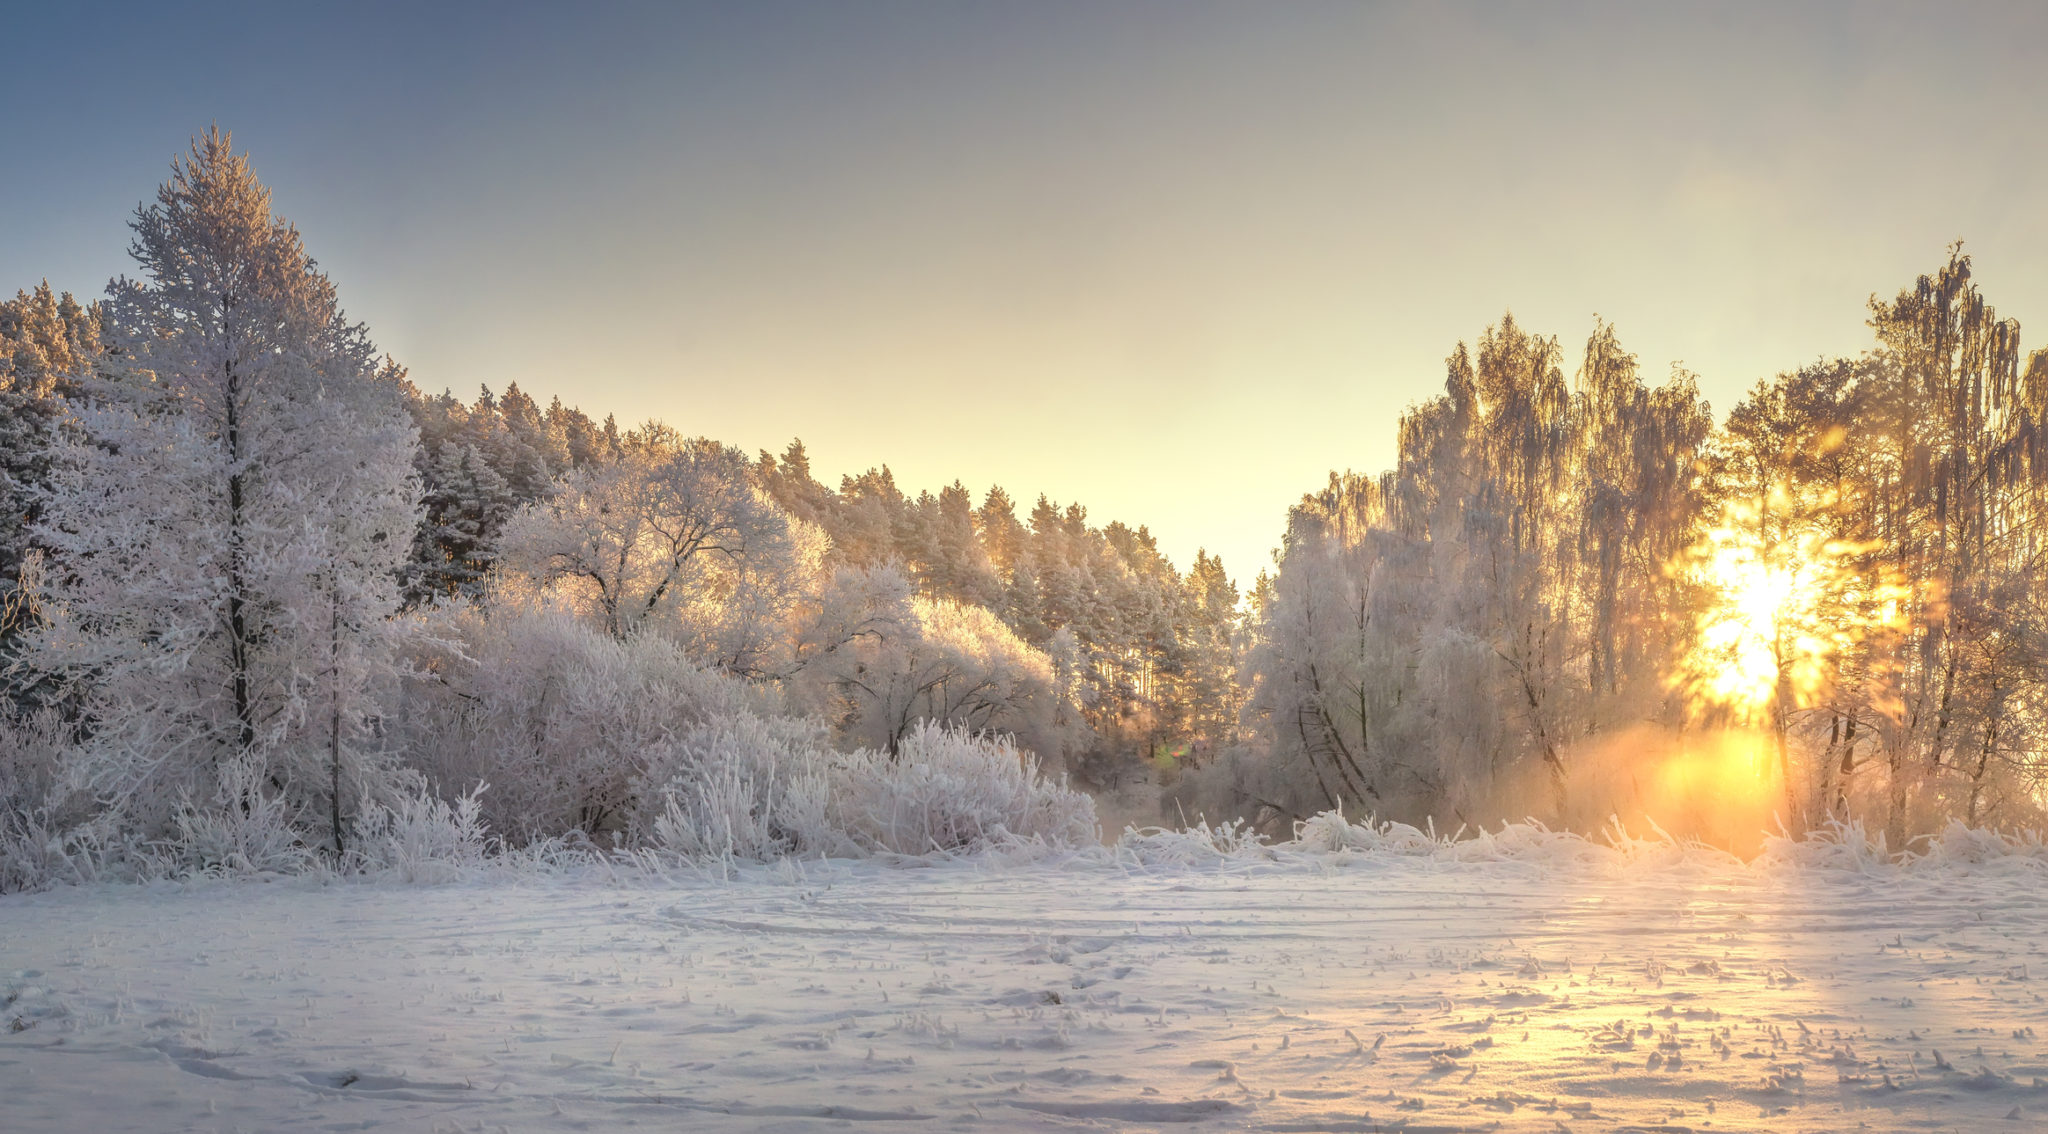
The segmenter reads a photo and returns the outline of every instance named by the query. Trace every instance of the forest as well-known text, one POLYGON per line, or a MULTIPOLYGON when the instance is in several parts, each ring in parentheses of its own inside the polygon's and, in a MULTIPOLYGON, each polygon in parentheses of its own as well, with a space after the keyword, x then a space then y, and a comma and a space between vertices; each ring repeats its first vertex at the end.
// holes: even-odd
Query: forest
POLYGON ((1182 571, 1143 526, 1093 521, 1084 505, 961 485, 907 489, 884 467, 824 481, 800 442, 754 454, 655 420, 627 426, 519 390, 441 393, 377 350, 228 136, 202 136, 132 220, 134 270, 89 304, 40 283, 0 307, 0 891, 95 879, 382 868, 447 854, 758 860, 1097 842, 1096 795, 1145 784, 1162 824, 1243 822, 1277 836, 1331 809, 1453 831, 1527 818, 1578 831, 1619 823, 1744 850, 1766 833, 1858 824, 1895 851, 1952 824, 2018 830, 2042 823, 2048 707, 2048 361, 1978 291, 1960 244, 1869 312, 1869 349, 1765 377, 1720 418, 1682 369, 1653 385, 1612 326, 1597 322, 1581 350, 1502 318, 1448 356, 1442 394, 1401 416, 1392 471, 1335 474, 1276 518, 1280 546, 1243 586, 1205 552, 1182 571))

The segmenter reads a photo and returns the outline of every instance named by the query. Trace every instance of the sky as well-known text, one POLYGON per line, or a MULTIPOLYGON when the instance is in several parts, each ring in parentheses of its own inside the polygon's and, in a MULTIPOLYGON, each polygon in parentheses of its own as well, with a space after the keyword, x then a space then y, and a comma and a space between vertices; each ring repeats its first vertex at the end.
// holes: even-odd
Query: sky
POLYGON ((1866 300, 1908 286, 1963 238, 1988 300, 2027 327, 2048 324, 2048 7, 2033 4, 1507 5, 1076 3, 82 5, 0 2, 10 48, 0 93, 16 125, 0 187, 0 290, 50 283, 88 297, 128 268, 126 222, 193 136, 215 122, 232 132, 357 317, 426 390, 520 387, 628 423, 651 417, 755 451, 803 438, 821 480, 887 463, 910 490, 953 482, 1086 504, 1092 521, 1146 524, 1182 568, 1205 546, 1247 584, 1279 541, 1287 506, 1338 470, 1389 466, 1400 412, 1441 390, 1445 355, 1503 315, 1560 340, 1569 371, 1596 317, 1610 320, 1653 380, 1682 363, 1722 414, 1759 378, 1867 346, 1866 300))

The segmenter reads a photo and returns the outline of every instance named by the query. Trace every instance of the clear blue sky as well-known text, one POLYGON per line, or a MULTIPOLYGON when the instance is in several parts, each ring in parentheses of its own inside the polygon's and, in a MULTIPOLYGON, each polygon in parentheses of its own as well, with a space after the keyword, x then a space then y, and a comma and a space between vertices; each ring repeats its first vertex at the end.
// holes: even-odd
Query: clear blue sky
POLYGON ((1447 351, 1508 309, 1576 352, 1597 311, 1657 377, 1682 359, 1722 412, 1754 380, 1819 355, 1862 349, 1865 298, 1904 286, 1964 237, 2001 312, 2048 326, 2048 9, 2040 5, 1448 6, 1173 4, 308 5, 0 5, 8 53, 0 89, 15 126, 0 187, 0 289, 51 283, 90 296, 127 266, 125 220, 191 135, 214 121, 232 130, 359 316, 426 388, 519 385, 629 421, 652 416, 753 449, 803 436, 826 478, 886 461, 913 488, 952 480, 1086 502, 1095 518, 1148 523, 1181 565, 1206 544, 1246 582, 1277 540, 1285 507, 1334 467, 1383 468, 1402 407, 1437 390, 1447 351))

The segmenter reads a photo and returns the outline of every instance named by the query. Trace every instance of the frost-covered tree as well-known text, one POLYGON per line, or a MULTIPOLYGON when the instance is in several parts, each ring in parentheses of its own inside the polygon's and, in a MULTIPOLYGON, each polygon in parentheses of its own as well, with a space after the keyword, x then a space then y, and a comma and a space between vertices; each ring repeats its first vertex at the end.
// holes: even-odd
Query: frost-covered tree
POLYGON ((349 322, 293 226, 272 214, 269 194, 223 132, 195 140, 153 203, 139 209, 131 225, 140 278, 113 281, 105 308, 111 380, 90 386, 55 448, 51 482, 32 536, 50 553, 41 607, 47 623, 31 634, 23 661, 77 695, 86 719, 71 775, 146 832, 160 828, 180 804, 252 810, 259 791, 338 841, 346 800, 379 790, 390 768, 373 740, 389 673, 399 570, 419 518, 411 463, 416 438, 397 385, 377 377, 374 351, 361 325, 349 322))
POLYGON ((2041 707, 2048 698, 2048 540, 2048 352, 2022 353, 2018 322, 2000 318, 1975 286, 1969 258, 1953 247, 1946 264, 1888 301, 1872 301, 1876 346, 1862 358, 1824 362, 1761 383, 1731 415, 1720 447, 1718 477, 1730 502, 1742 505, 1734 532, 1755 555, 1822 568, 1788 574, 1795 603, 1774 620, 1788 643, 1769 704, 1792 825, 1848 816, 1867 817, 1894 847, 1952 817, 1971 823, 2028 823, 2038 816, 2045 744, 2041 707))
POLYGON ((822 688, 830 703, 823 710, 846 742, 893 753, 920 722, 1015 734, 1026 747, 1048 758, 1060 757, 1066 741, 1056 726, 1059 708, 1051 663, 1045 654, 1024 643, 987 608, 918 598, 885 629, 850 643, 816 665, 806 678, 822 688))
POLYGON ((19 291, 13 300, 0 301, 0 390, 30 395, 45 395, 61 383, 83 376, 99 355, 101 313, 97 305, 82 305, 69 293, 56 294, 45 279, 32 291, 19 291))
POLYGON ((1565 379, 1556 342, 1502 321, 1471 350, 1462 345, 1448 359, 1445 393, 1403 416, 1397 469, 1382 477, 1337 476, 1293 509, 1277 573, 1254 599, 1251 709, 1267 759, 1286 773, 1255 777, 1267 793, 1264 805, 1283 814, 1340 804, 1454 821, 1537 812, 1577 819, 1573 806, 1600 808, 1604 796, 1575 787, 1575 753, 1594 736, 1670 716, 1668 679, 1689 638, 1689 623, 1668 618, 1685 609, 1665 565, 1695 537, 1702 504, 1697 466, 1711 421, 1687 374, 1649 388, 1605 324, 1595 327, 1574 382, 1565 379))
POLYGON ((1234 731, 1237 705, 1234 590, 1220 563, 1211 559, 1183 577, 1146 528, 1117 523, 1090 526, 1085 508, 1040 497, 1023 520, 1010 493, 993 486, 977 508, 959 482, 937 492, 905 493, 886 466, 843 478, 836 493, 814 479, 803 446, 794 443, 782 456, 762 453, 756 479, 786 511, 815 521, 830 537, 829 565, 866 570, 898 567, 924 599, 988 609, 1028 645, 1071 660, 1072 692, 1062 703, 1088 737, 1085 744, 1063 741, 1088 757, 1076 767, 1082 775, 1114 780, 1148 755, 1200 762, 1234 731))
POLYGON ((751 463, 741 451, 704 439, 686 439, 653 424, 628 436, 616 462, 570 470, 548 499, 527 507, 508 522, 503 543, 512 572, 569 599, 588 612, 604 632, 622 641, 652 627, 679 640, 701 661, 742 676, 768 676, 783 664, 789 624, 803 596, 817 584, 824 548, 821 532, 786 513, 754 483, 751 463))
POLYGON ((464 404, 451 394, 424 395, 406 383, 410 404, 422 440, 416 463, 425 493, 426 518, 414 539, 412 560, 406 567, 406 598, 413 606, 450 598, 475 599, 483 595, 498 559, 503 525, 520 507, 549 496, 557 476, 617 459, 623 440, 612 418, 600 424, 555 398, 544 412, 514 385, 500 398, 485 387, 473 403, 464 404))
MULTIPOLYGON (((37 512, 39 496, 48 484, 52 430, 64 411, 64 396, 89 374, 101 350, 99 307, 80 305, 68 292, 58 296, 45 281, 32 291, 20 291, 13 300, 0 301, 0 597, 0 627, 0 671, 6 668, 8 654, 32 617, 33 604, 17 593, 25 558, 30 550, 26 533, 37 512)), ((0 674, 0 711, 27 691, 0 674)))
POLYGON ((1240 812, 1287 815, 1338 802, 1449 822, 1541 814, 1581 825, 1657 807, 1666 821, 1731 810, 1799 832, 1830 821, 1865 821, 1894 847, 1945 822, 2037 823, 2048 772, 2048 584, 2048 352, 2023 353, 2016 321, 2000 318, 1974 285, 1969 259, 1953 248, 1944 267, 1872 308, 1875 346, 1860 358, 1827 360, 1759 382, 1717 431, 1689 373, 1652 387, 1607 324, 1597 324, 1567 384, 1556 343, 1504 322, 1451 357, 1444 392, 1401 419, 1397 469, 1379 478, 1339 477, 1293 509, 1277 572, 1254 590, 1250 651, 1252 747, 1190 798, 1220 802, 1228 785, 1240 812))

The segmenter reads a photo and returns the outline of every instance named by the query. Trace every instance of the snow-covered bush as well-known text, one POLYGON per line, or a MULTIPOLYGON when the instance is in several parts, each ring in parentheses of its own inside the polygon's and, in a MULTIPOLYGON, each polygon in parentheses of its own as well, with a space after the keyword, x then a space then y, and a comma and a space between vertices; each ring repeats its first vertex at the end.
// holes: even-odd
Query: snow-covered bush
POLYGON ((1023 840, 1058 847, 1092 846, 1099 838, 1093 799, 1062 781, 1051 780, 1004 734, 979 734, 926 721, 913 726, 900 741, 895 756, 867 749, 834 758, 831 764, 831 815, 836 825, 862 849, 910 854, 938 851, 973 851, 1023 840))
POLYGON ((899 570, 887 566, 866 571, 842 571, 818 600, 818 615, 799 632, 801 667, 788 683, 793 703, 832 722, 842 745, 894 751, 920 722, 1013 734, 1023 747, 1058 767, 1068 750, 1081 748, 1086 729, 1058 680, 1053 659, 1018 636, 993 612, 981 606, 913 597, 899 570))
POLYGON ((831 792, 819 728, 811 722, 746 714, 706 722, 658 752, 647 781, 660 787, 646 793, 660 808, 641 828, 647 841, 662 853, 689 859, 770 859, 793 853, 841 853, 851 846, 831 825, 827 815, 831 792))
POLYGON ((390 805, 367 804, 352 835, 345 867, 362 873, 394 871, 408 882, 436 882, 452 880, 468 870, 482 866, 494 846, 483 819, 481 800, 489 786, 481 783, 451 802, 421 792, 399 798, 390 805))
POLYGON ((1207 822, 1199 820, 1188 827, 1177 829, 1155 827, 1126 829, 1110 849, 1115 861, 1129 865, 1149 867, 1165 866, 1174 867, 1205 865, 1264 854, 1265 841, 1256 829, 1240 821, 1231 820, 1212 826, 1207 822))
POLYGON ((27 814, 0 816, 0 893, 36 890, 52 886, 128 879, 134 876, 129 840, 107 822, 76 824, 64 822, 45 809, 27 814))
POLYGON ((661 812, 650 825, 646 846, 661 855, 700 861, 738 858, 762 860, 788 855, 832 855, 968 853, 1023 844, 1065 849, 1093 846, 1098 838, 1093 800, 1044 774, 1007 736, 977 734, 924 721, 907 732, 895 755, 867 749, 842 754, 829 750, 789 722, 745 716, 702 726, 675 747, 661 812))
POLYGON ((1863 872, 1880 871, 1899 865, 1917 869, 1967 870, 1985 867, 1997 869, 2040 869, 2048 866, 2048 840, 2038 828, 2012 831, 1970 827, 1953 819, 1939 832, 1910 840, 1905 847, 1891 848, 1883 831, 1872 832, 1861 821, 1836 821, 1796 839, 1783 834, 1763 839, 1763 850, 1757 861, 1771 866, 1863 872))
POLYGON ((967 850, 1017 838, 1073 847, 1094 842, 1095 815, 1088 797, 1046 777, 1006 734, 975 734, 921 720, 905 725, 894 754, 878 750, 832 751, 822 720, 785 713, 769 690, 696 665, 680 646, 653 632, 615 639, 574 614, 539 602, 500 602, 488 611, 468 607, 441 615, 438 653, 416 659, 421 672, 396 727, 417 765, 444 799, 489 781, 479 807, 488 830, 516 846, 577 830, 611 845, 689 859, 967 850))
POLYGON ((267 788, 263 771, 252 760, 235 760, 220 769, 218 794, 211 799, 181 801, 173 813, 170 833, 138 853, 136 864, 145 877, 188 877, 198 875, 254 875, 303 873, 318 863, 318 852, 307 844, 289 804, 282 794, 267 788))
POLYGON ((55 712, 45 711, 14 719, 0 713, 0 893, 37 889, 50 885, 93 881, 120 875, 127 839, 112 821, 95 821, 89 798, 67 786, 63 761, 72 749, 73 731, 55 712))
POLYGON ((495 785, 483 798, 482 813, 492 831, 517 845, 576 829, 593 836, 622 835, 660 806, 644 793, 667 782, 657 767, 671 756, 676 739, 703 722, 771 711, 772 698, 736 679, 705 670, 665 637, 643 633, 621 642, 573 614, 540 602, 505 601, 486 610, 467 606, 443 615, 435 627, 443 644, 415 661, 424 677, 411 683, 397 729, 412 760, 446 799, 485 781, 495 785))
POLYGON ((39 889, 50 885, 83 883, 121 876, 127 848, 125 838, 112 821, 95 821, 88 797, 67 787, 63 760, 72 749, 73 732, 56 713, 46 710, 15 719, 0 713, 0 894, 39 889))

